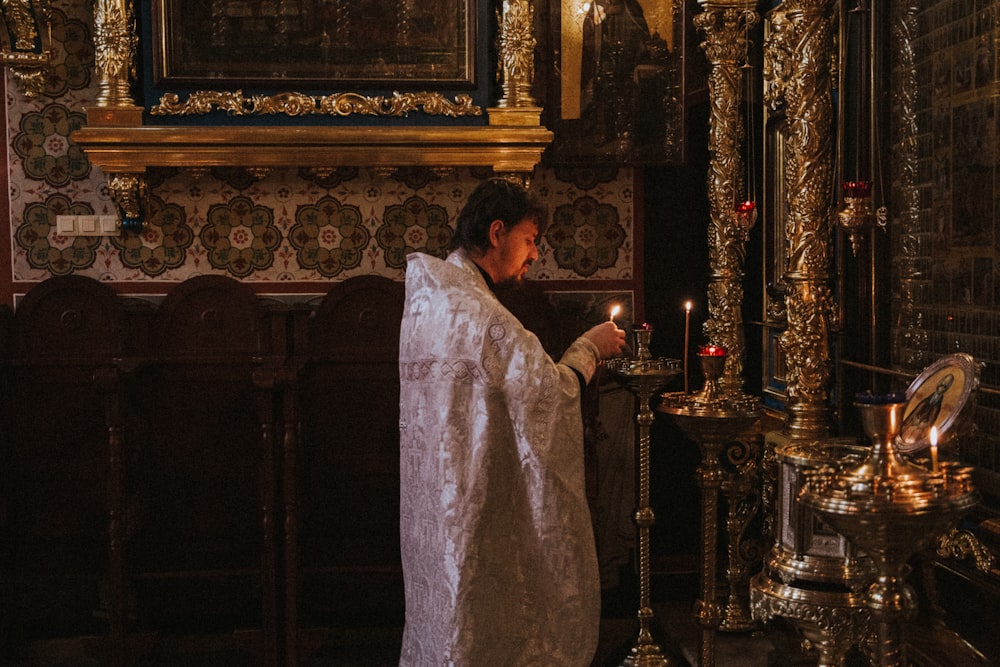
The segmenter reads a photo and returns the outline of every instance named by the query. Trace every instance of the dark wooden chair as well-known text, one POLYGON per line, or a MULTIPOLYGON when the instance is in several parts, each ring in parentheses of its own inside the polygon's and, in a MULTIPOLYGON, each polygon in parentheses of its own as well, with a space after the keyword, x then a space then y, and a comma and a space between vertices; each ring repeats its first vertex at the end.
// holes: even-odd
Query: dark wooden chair
POLYGON ((126 551, 128 577, 135 600, 135 633, 156 636, 203 633, 250 636, 247 647, 233 647, 257 655, 262 644, 265 664, 276 664, 279 651, 278 518, 277 415, 274 377, 284 358, 284 313, 264 309, 251 287, 224 276, 199 276, 177 286, 162 301, 153 319, 148 353, 136 375, 135 409, 141 425, 129 470, 131 532, 126 551))
POLYGON ((301 311, 297 319, 289 399, 286 403, 286 419, 299 425, 294 433, 286 434, 283 464, 286 536, 287 640, 289 650, 311 644, 303 632, 332 625, 401 625, 403 604, 398 525, 399 454, 398 423, 398 349, 404 285, 378 276, 361 276, 335 285, 314 311, 301 311))
MULTIPOLYGON (((122 482, 124 449, 122 391, 130 339, 124 307, 110 288, 86 277, 68 276, 48 279, 26 294, 9 323, 4 338, 2 385, 2 413, 0 465, 0 606, 8 645, 5 652, 16 655, 21 647, 34 640, 82 635, 109 636, 112 646, 121 646, 125 621, 121 546, 124 533, 122 482)), ((101 661, 122 665, 123 654, 112 648, 101 661)))

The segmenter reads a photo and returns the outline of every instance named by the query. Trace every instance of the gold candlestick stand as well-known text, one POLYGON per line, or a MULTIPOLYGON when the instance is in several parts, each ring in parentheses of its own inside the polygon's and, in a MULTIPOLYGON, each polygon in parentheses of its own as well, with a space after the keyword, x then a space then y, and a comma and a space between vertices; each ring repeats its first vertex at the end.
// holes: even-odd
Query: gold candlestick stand
POLYGON ((877 576, 867 589, 865 599, 877 626, 879 667, 892 667, 905 664, 901 640, 902 620, 915 609, 915 592, 905 581, 910 557, 942 534, 978 502, 971 480, 972 469, 950 462, 929 471, 907 461, 898 455, 896 443, 907 402, 857 403, 865 431, 873 441, 871 453, 863 465, 838 469, 829 467, 813 471, 800 495, 800 502, 872 557, 877 576))
POLYGON ((648 348, 653 329, 647 325, 635 329, 636 355, 634 359, 612 359, 607 362, 607 366, 613 377, 630 391, 637 399, 636 421, 638 426, 638 507, 634 518, 638 527, 638 548, 640 591, 639 608, 637 614, 639 629, 637 639, 622 664, 629 667, 666 667, 674 664, 663 652, 660 646, 652 639, 651 626, 654 617, 650 596, 650 541, 649 532, 656 519, 650 504, 650 430, 655 414, 650 405, 650 400, 653 394, 663 389, 669 381, 681 373, 680 360, 651 358, 648 348))
POLYGON ((671 416, 676 425, 700 446, 701 462, 696 472, 701 494, 701 535, 702 539, 700 599, 695 602, 695 617, 702 629, 699 644, 699 667, 714 667, 716 634, 722 622, 722 610, 717 599, 717 543, 718 495, 723 483, 723 472, 718 455, 725 444, 743 435, 758 419, 759 404, 756 398, 740 395, 733 396, 720 393, 718 382, 725 365, 726 355, 698 354, 705 381, 704 389, 695 395, 682 392, 664 394, 658 409, 671 416))

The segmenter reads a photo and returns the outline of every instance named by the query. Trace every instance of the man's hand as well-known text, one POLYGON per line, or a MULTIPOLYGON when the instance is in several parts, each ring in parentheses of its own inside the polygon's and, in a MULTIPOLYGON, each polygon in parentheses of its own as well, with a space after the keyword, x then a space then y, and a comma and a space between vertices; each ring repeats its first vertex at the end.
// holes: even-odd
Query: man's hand
POLYGON ((603 360, 620 354, 625 345, 625 331, 621 329, 612 321, 606 321, 592 328, 582 335, 596 345, 603 360))

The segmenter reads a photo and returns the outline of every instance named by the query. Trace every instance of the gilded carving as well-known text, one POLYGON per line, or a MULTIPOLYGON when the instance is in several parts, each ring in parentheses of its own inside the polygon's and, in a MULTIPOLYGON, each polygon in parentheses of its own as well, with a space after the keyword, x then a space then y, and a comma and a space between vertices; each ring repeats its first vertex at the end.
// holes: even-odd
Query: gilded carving
POLYGON ((777 110, 784 106, 784 90, 791 78, 792 36, 789 23, 786 19, 785 12, 779 9, 774 11, 769 17, 768 26, 768 36, 764 45, 763 73, 764 77, 763 99, 766 106, 773 110, 777 110))
POLYGON ((44 89, 51 53, 47 50, 48 36, 42 33, 49 19, 49 5, 48 1, 31 2, 27 0, 2 0, 0 16, 4 21, 0 24, 0 28, 5 28, 13 42, 10 51, 0 51, 0 65, 10 68, 15 82, 24 95, 29 98, 39 95, 44 89))
POLYGON ((818 665, 842 665, 848 649, 855 644, 864 647, 870 640, 872 622, 870 613, 860 597, 854 595, 796 589, 797 594, 788 594, 784 586, 768 580, 760 573, 751 588, 751 612, 754 619, 764 622, 780 617, 787 619, 796 627, 811 647, 820 653, 818 665))
POLYGON ((897 344, 892 347, 898 357, 894 359, 901 367, 915 371, 926 366, 929 343, 929 336, 923 325, 923 317, 915 302, 915 295, 919 274, 917 266, 920 201, 917 186, 917 120, 916 115, 918 86, 913 39, 917 31, 916 15, 919 8, 916 2, 892 2, 891 33, 893 61, 892 66, 892 146, 893 171, 894 175, 892 200, 898 203, 899 218, 893 222, 898 226, 898 260, 896 267, 901 301, 898 306, 897 344))
POLYGON ((497 42, 499 65, 497 80, 502 82, 504 95, 497 103, 497 107, 535 107, 536 103, 530 92, 534 75, 534 52, 536 44, 533 25, 534 17, 534 8, 530 0, 504 0, 502 4, 502 12, 498 11, 497 16, 500 27, 497 42))
POLYGON ((783 4, 785 25, 771 35, 780 51, 787 44, 790 50, 781 71, 789 74, 781 88, 789 131, 786 145, 785 190, 788 194, 788 215, 786 225, 786 271, 783 278, 788 325, 779 340, 787 360, 787 432, 795 438, 819 439, 825 436, 829 429, 826 401, 832 366, 829 357, 829 334, 834 303, 827 285, 829 273, 832 213, 830 186, 832 182, 834 147, 832 132, 833 106, 830 64, 833 51, 833 0, 801 0, 783 4))
POLYGON ((966 530, 953 529, 947 533, 941 535, 937 538, 936 553, 942 557, 949 557, 961 560, 972 556, 977 568, 981 571, 989 573, 992 569, 994 560, 992 552, 970 532, 966 530))
POLYGON ((129 95, 128 85, 133 66, 133 60, 138 41, 135 29, 131 5, 127 0, 97 0, 95 7, 95 36, 95 63, 100 75, 100 89, 97 99, 97 105, 101 107, 120 106, 133 106, 134 102, 129 95))
POLYGON ((108 181, 108 187, 111 195, 117 206, 122 218, 122 229, 130 231, 137 231, 143 225, 143 201, 148 195, 147 186, 143 175, 130 173, 119 173, 110 175, 108 181))
POLYGON ((35 26, 35 17, 30 0, 2 0, 3 11, 8 27, 15 42, 15 48, 19 50, 28 50, 34 47, 35 40, 38 36, 35 26))
POLYGON ((464 94, 456 95, 453 102, 435 92, 395 93, 391 96, 366 96, 352 92, 318 96, 312 96, 295 92, 285 92, 270 96, 258 95, 246 97, 241 90, 233 91, 196 91, 183 100, 175 93, 165 93, 150 110, 150 115, 169 116, 203 115, 216 110, 223 111, 232 116, 265 115, 286 115, 290 116, 325 115, 343 116, 360 115, 400 117, 415 112, 452 117, 482 115, 482 108, 472 104, 471 96, 464 94))
POLYGON ((719 383, 725 393, 739 393, 742 388, 743 337, 742 326, 742 311, 746 229, 736 223, 733 213, 737 198, 742 198, 744 183, 744 159, 741 152, 745 132, 740 113, 743 86, 741 68, 747 52, 746 34, 759 20, 758 15, 747 7, 707 3, 705 11, 694 17, 694 26, 706 35, 702 46, 711 66, 708 83, 711 108, 709 142, 710 160, 708 183, 710 210, 708 240, 711 277, 708 289, 709 317, 703 327, 710 341, 728 348, 726 366, 719 383))

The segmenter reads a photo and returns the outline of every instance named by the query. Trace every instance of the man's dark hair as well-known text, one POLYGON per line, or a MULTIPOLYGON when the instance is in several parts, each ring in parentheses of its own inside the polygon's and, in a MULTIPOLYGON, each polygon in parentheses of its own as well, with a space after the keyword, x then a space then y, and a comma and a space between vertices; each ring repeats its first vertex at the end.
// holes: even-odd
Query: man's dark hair
POLYGON ((489 245, 489 229, 492 222, 498 219, 502 221, 506 227, 512 227, 523 220, 528 219, 535 221, 539 228, 539 234, 544 233, 545 222, 541 207, 531 200, 524 188, 511 181, 500 178, 494 178, 482 182, 473 192, 458 215, 455 234, 452 240, 452 248, 484 251, 489 245))

